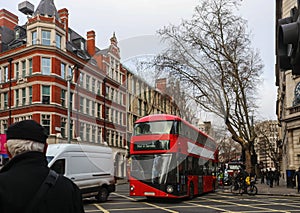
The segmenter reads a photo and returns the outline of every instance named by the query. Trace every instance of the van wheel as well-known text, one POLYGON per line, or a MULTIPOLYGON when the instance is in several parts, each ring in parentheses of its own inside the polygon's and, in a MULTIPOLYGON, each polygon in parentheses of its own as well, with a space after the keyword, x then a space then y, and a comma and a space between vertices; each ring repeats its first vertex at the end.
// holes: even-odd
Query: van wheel
POLYGON ((107 201, 108 196, 109 194, 107 188, 101 187, 98 193, 95 198, 97 198, 95 199, 99 202, 103 202, 107 201))

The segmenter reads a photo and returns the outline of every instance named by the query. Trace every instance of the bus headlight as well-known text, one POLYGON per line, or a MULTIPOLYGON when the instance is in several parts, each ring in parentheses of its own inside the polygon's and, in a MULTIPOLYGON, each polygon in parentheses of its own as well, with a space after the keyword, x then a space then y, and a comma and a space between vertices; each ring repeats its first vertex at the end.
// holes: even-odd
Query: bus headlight
POLYGON ((169 193, 173 193, 174 190, 173 186, 169 185, 167 187, 167 192, 169 193))
POLYGON ((130 191, 134 191, 135 188, 132 184, 130 187, 130 191))

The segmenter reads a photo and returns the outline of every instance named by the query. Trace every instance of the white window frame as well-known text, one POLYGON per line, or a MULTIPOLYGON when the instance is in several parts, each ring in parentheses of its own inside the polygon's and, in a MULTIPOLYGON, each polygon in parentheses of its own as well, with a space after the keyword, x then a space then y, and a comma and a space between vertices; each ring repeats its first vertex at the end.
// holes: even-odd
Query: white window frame
POLYGON ((36 45, 37 43, 37 31, 32 31, 31 36, 32 41, 32 45, 36 45))
POLYGON ((47 30, 42 30, 42 45, 49 46, 51 45, 51 31, 47 30))
POLYGON ((61 46, 62 36, 60 34, 56 33, 55 42, 56 40, 56 47, 60 49, 61 49, 62 44, 61 46))
POLYGON ((41 73, 44 75, 50 75, 51 73, 51 58, 47 57, 42 57, 41 60, 41 73))

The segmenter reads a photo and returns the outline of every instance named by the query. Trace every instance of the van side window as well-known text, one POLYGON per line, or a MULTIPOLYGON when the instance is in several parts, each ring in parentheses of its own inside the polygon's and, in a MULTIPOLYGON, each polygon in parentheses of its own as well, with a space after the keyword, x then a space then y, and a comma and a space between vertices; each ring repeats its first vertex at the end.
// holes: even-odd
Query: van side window
POLYGON ((56 160, 55 162, 51 167, 51 169, 58 173, 59 174, 60 174, 64 175, 65 173, 65 159, 58 159, 60 160, 56 160))

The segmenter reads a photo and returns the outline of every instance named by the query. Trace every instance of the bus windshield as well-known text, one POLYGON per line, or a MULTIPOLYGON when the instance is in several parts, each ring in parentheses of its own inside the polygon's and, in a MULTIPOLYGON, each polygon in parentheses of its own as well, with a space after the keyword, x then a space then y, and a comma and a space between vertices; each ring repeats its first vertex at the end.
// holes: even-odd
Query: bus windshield
POLYGON ((173 127, 175 123, 174 121, 157 121, 153 122, 149 122, 139 123, 135 124, 134 129, 134 135, 139 135, 156 134, 170 134, 175 133, 175 128, 173 127))
POLYGON ((154 154, 152 155, 138 155, 132 156, 131 171, 131 176, 139 180, 155 184, 165 184, 167 179, 168 171, 170 167, 171 159, 172 154, 154 154))

